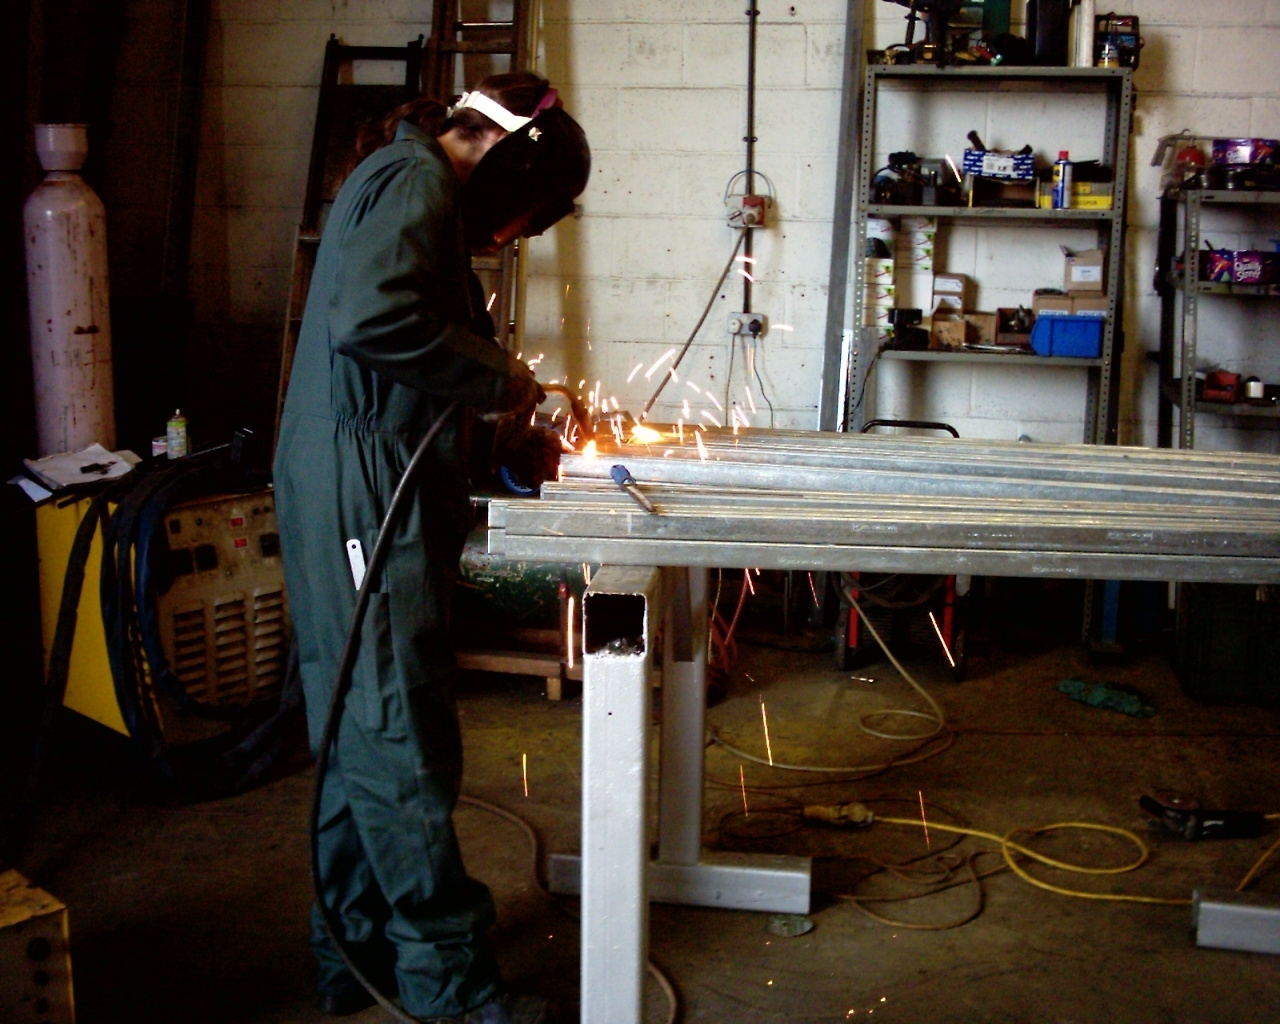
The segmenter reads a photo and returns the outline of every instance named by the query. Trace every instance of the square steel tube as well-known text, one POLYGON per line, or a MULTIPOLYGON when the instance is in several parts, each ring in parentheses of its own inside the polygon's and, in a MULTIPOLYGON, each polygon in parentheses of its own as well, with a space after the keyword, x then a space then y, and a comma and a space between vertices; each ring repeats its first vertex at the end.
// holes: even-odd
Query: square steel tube
POLYGON ((585 1024, 640 1024, 643 1014, 643 985, 648 955, 648 907, 647 766, 651 692, 650 681, 654 640, 662 614, 662 575, 657 568, 604 566, 595 576, 583 597, 583 732, 581 1021, 585 1024))

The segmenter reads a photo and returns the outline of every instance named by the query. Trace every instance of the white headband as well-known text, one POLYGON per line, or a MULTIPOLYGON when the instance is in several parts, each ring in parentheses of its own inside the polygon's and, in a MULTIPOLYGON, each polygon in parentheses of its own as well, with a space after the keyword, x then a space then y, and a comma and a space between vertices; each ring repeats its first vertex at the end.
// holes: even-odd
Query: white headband
POLYGON ((457 104, 448 111, 452 117, 458 110, 468 108, 473 109, 492 120, 508 133, 515 132, 533 119, 513 113, 488 96, 478 91, 463 93, 457 104))

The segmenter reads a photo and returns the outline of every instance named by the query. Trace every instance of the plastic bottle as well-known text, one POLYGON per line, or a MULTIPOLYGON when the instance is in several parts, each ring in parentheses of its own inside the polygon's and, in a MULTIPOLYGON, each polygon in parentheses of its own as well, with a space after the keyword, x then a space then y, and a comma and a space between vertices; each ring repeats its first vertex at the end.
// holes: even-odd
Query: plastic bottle
POLYGON ((187 418, 181 414, 180 410, 175 410, 174 416, 167 421, 167 458, 172 459, 182 458, 188 454, 187 418))
POLYGON ((1053 166, 1052 187, 1052 209, 1070 209, 1072 205, 1072 164, 1067 150, 1061 150, 1053 166))

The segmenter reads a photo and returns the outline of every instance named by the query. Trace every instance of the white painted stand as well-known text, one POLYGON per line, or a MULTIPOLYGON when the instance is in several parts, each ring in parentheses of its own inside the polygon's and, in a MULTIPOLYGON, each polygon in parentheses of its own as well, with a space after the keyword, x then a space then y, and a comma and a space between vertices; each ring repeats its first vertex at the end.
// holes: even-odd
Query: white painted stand
POLYGON ((582 858, 557 854, 549 859, 548 880, 553 892, 582 894, 582 1024, 640 1024, 647 948, 649 900, 737 909, 804 914, 810 905, 810 861, 806 858, 771 855, 703 854, 702 843, 706 661, 708 641, 706 569, 605 566, 596 575, 584 596, 584 653, 582 858), (659 809, 658 860, 650 863, 646 819, 652 655, 657 621, 665 621, 659 809))

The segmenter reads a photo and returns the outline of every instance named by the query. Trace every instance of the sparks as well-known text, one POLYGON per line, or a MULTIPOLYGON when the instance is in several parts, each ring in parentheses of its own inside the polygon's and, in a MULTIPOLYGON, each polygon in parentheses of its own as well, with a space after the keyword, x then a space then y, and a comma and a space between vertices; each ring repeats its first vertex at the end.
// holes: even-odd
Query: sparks
POLYGON ((736 257, 736 261, 750 264, 754 264, 756 261, 756 257, 745 255, 740 255, 736 257))
POLYGON ((492 292, 490 296, 486 305, 486 311, 491 311, 494 304, 496 300, 496 292, 492 292))
POLYGON ((536 410, 531 413, 530 418, 530 426, 536 426, 536 414, 537 416, 536 410))
POLYGON ((737 272, 749 282, 755 283, 756 279, 744 268, 738 268, 737 272))
POLYGON ((687 419, 691 419, 693 418, 689 403, 687 399, 683 400, 681 410, 683 418, 687 419))
POLYGON ((723 424, 708 410, 701 410, 701 415, 717 427, 722 427, 723 424))
POLYGON ((676 355, 676 348, 671 348, 654 362, 644 374, 647 379, 651 379, 653 375, 662 364, 676 355))
POLYGON ((750 571, 749 569, 744 571, 744 575, 747 585, 752 596, 755 596, 754 586, 751 579, 750 571))
POLYGON ((638 442, 648 444, 655 443, 661 440, 663 436, 662 433, 652 428, 639 424, 635 424, 631 429, 631 435, 634 440, 638 442))
POLYGON ((524 796, 527 798, 529 794, 528 788, 527 767, 527 753, 522 753, 522 766, 523 788, 524 796))
POLYGON ((584 387, 586 383, 586 379, 583 379, 578 382, 577 388, 579 392, 584 387))
POLYGON ((582 563, 582 570, 584 585, 589 587, 592 575, 590 565, 589 563, 582 563))
POLYGON ((929 612, 929 618, 937 635, 949 663, 952 668, 956 668, 956 663, 944 638, 933 612, 929 612))
POLYGON ((815 606, 815 607, 819 607, 820 605, 812 572, 811 571, 807 573, 808 583, 815 606))
POLYGON ((750 387, 748 386, 744 386, 744 391, 748 400, 749 405, 753 414, 758 412, 750 387))
POLYGON ((695 432, 694 435, 699 456, 702 461, 706 461, 708 458, 708 454, 702 440, 700 432, 695 432))
POLYGON ((626 383, 630 383, 636 375, 644 366, 642 361, 635 366, 626 379, 626 383))
POLYGON ((703 393, 702 392, 701 388, 693 381, 691 379, 687 379, 685 383, 689 387, 699 394, 703 393))
POLYGON ((919 801, 921 812, 922 824, 926 840, 927 848, 931 850, 931 846, 927 826, 927 821, 925 815, 925 807, 921 790, 918 790, 919 801))
POLYGON ((773 762, 769 732, 768 728, 766 707, 761 696, 760 703, 766 748, 769 764, 772 768, 773 762))
POLYGON ((554 409, 551 417, 553 424, 563 410, 559 406, 558 408, 554 409))
POLYGON ((790 332, 794 332, 794 327, 790 325, 784 324, 775 324, 772 329, 776 330, 780 330, 790 332))
POLYGON ((593 439, 587 442, 582 451, 581 454, 589 458, 597 457, 598 451, 596 441, 593 439))
POLYGON ((568 599, 567 607, 566 630, 567 664, 569 669, 574 668, 575 643, 574 645, 575 597, 571 595, 568 599))
POLYGON ((743 766, 740 763, 739 768, 741 789, 744 812, 744 817, 749 817, 749 811, 748 807, 743 766))
POLYGON ((684 442, 684 419, 679 419, 677 423, 677 429, 679 441, 682 445, 684 442))
POLYGON ((677 375, 676 371, 673 367, 668 370, 668 372, 671 379, 674 383, 679 383, 679 378, 677 375))
POLYGON ((708 391, 705 396, 716 406, 717 410, 723 413, 723 407, 719 401, 715 397, 715 396, 708 391))

